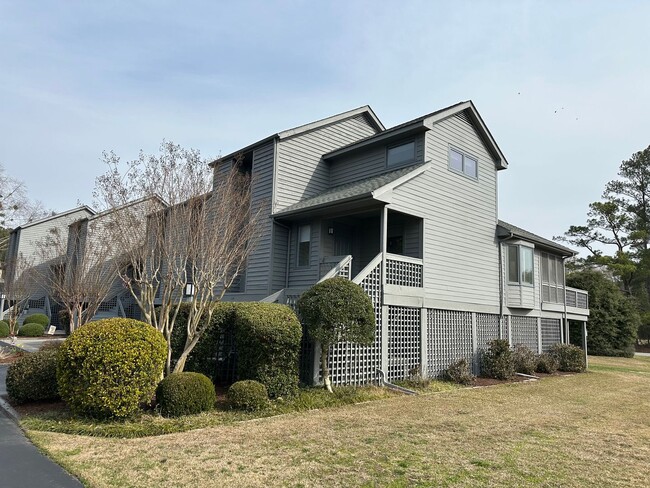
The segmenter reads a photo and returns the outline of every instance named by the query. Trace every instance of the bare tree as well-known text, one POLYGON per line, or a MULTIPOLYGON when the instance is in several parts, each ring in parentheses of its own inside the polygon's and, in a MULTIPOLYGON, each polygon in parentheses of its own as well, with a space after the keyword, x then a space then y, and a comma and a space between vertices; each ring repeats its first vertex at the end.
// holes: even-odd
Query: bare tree
POLYGON ((21 254, 6 263, 6 269, 7 273, 4 288, 5 301, 8 305, 8 309, 3 312, 2 318, 9 324, 10 334, 14 337, 18 331, 18 320, 20 316, 28 306, 34 282, 34 270, 33 261, 26 258, 21 254))
POLYGON ((215 301, 220 301, 239 275, 256 240, 261 207, 251 209, 251 178, 235 164, 229 173, 213 184, 211 170, 197 151, 184 149, 170 142, 163 141, 159 156, 140 154, 138 159, 128 163, 122 172, 119 158, 112 153, 105 153, 104 158, 109 167, 108 172, 97 180, 95 195, 97 203, 108 208, 124 207, 112 213, 112 237, 127 265, 119 270, 120 275, 141 310, 143 319, 163 333, 169 345, 166 372, 171 373, 171 338, 177 317, 183 303, 190 304, 184 348, 174 367, 174 372, 182 371, 188 356, 203 334, 213 312, 215 301), (147 197, 158 195, 160 199, 152 198, 144 219, 142 213, 122 206, 125 200, 147 197))
POLYGON ((48 213, 40 201, 30 199, 27 194, 25 183, 6 174, 4 167, 0 164, 0 226, 4 227, 17 221, 22 222, 28 222, 46 216, 48 213))

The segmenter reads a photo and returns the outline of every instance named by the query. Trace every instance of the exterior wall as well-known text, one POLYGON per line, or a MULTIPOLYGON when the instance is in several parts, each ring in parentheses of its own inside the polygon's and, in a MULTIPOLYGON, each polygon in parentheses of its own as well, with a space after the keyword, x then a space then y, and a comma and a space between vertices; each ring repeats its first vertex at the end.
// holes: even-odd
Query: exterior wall
POLYGON ((273 234, 272 285, 271 294, 286 287, 287 281, 288 252, 290 235, 293 235, 290 230, 283 226, 276 224, 273 227, 273 234))
POLYGON ((377 175, 398 168, 399 166, 387 168, 386 161, 387 147, 390 147, 415 140, 415 161, 406 164, 411 164, 422 163, 425 159, 424 141, 425 137, 421 135, 416 137, 409 137, 399 141, 392 142, 388 145, 382 145, 368 150, 353 156, 342 158, 332 162, 330 173, 330 180, 331 186, 337 186, 342 184, 349 183, 377 175))
POLYGON ((440 307, 447 308, 446 304, 462 304, 465 310, 479 310, 492 313, 498 312, 499 296, 499 279, 498 246, 495 233, 497 218, 497 173, 494 162, 475 130, 467 121, 460 117, 452 116, 436 124, 426 133, 425 146, 425 160, 432 162, 432 167, 421 175, 395 189, 393 193, 393 201, 387 208, 424 218, 424 277, 425 301, 436 308, 440 307), (449 170, 448 156, 450 144, 478 158, 478 180, 449 170))
POLYGON ((364 115, 359 115, 314 130, 281 140, 278 144, 273 210, 277 212, 303 199, 316 195, 330 187, 330 169, 328 164, 322 159, 322 155, 357 141, 361 139, 375 134, 376 130, 368 121, 364 115))

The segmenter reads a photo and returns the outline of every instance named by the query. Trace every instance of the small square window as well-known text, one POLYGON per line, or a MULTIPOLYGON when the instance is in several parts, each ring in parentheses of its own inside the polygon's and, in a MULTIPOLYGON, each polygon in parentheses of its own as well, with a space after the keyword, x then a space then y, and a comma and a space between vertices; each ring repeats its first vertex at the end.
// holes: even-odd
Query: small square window
POLYGON ((298 235, 298 266, 309 266, 310 262, 310 252, 311 230, 310 225, 299 226, 298 235))
POLYGON ((478 160, 475 158, 455 149, 451 148, 449 150, 449 166, 453 171, 461 172, 473 178, 478 178, 478 160))
POLYGON ((414 161, 415 159, 415 142, 413 141, 408 143, 388 148, 387 153, 387 166, 394 166, 414 161))

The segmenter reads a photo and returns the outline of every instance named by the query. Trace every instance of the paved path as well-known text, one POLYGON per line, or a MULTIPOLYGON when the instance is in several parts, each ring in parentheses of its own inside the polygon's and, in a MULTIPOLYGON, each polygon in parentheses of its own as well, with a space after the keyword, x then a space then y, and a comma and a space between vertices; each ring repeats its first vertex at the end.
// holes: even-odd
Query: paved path
POLYGON ((637 356, 650 357, 650 353, 640 352, 635 352, 635 356, 637 356))
POLYGON ((20 348, 28 352, 35 352, 39 350, 44 344, 54 342, 59 342, 65 339, 60 338, 31 338, 17 337, 16 342, 12 344, 12 340, 8 338, 4 339, 0 339, 0 347, 4 346, 11 346, 20 348))

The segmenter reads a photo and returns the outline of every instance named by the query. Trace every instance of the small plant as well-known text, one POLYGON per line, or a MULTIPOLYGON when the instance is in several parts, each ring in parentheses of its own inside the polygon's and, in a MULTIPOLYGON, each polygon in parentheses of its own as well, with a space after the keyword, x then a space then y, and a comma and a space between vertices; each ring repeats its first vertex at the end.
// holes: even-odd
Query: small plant
POLYGON ((558 362, 556 358, 552 355, 548 353, 542 353, 537 357, 536 372, 548 374, 553 374, 557 372, 558 368, 558 362))
POLYGON ((8 323, 4 321, 0 321, 0 338, 4 338, 9 336, 10 332, 10 328, 8 323))
POLYGON ((442 373, 442 379, 459 384, 468 385, 472 383, 475 378, 470 369, 469 362, 464 358, 462 358, 449 365, 449 367, 442 373))
POLYGON ((34 323, 42 325, 44 329, 49 325, 50 321, 47 315, 39 313, 34 313, 36 314, 31 314, 26 316, 22 324, 29 324, 34 323))
POLYGON ((209 378, 203 374, 192 372, 182 372, 180 373, 172 373, 161 381, 158 386, 156 392, 156 399, 162 415, 168 417, 175 417, 195 414, 213 409, 216 402, 216 395, 214 386, 209 378))
POLYGON ((558 370, 566 372, 583 372, 586 367, 584 353, 582 349, 576 346, 568 344, 554 344, 550 351, 550 355, 556 359, 558 363, 558 370))
POLYGON ((409 370, 409 375, 406 379, 399 382, 400 386, 407 388, 420 389, 425 389, 431 384, 431 380, 427 377, 422 374, 420 365, 419 365, 409 370))
POLYGON ((489 341, 487 350, 482 353, 481 372, 483 376, 503 380, 511 379, 515 373, 515 368, 513 354, 510 348, 507 340, 499 339, 489 341))
POLYGON ((57 359, 57 351, 50 349, 27 354, 21 357, 8 368, 6 381, 7 391, 10 397, 17 403, 24 403, 33 401, 58 400, 59 396, 56 377, 57 359))
POLYGON ((528 375, 532 375, 535 371, 537 363, 537 355, 528 347, 522 344, 517 344, 513 351, 513 358, 515 370, 516 372, 528 375))
POLYGON ((45 331, 45 327, 40 324, 36 323, 27 323, 21 327, 18 332, 18 336, 29 337, 39 337, 43 335, 45 331))
POLYGON ((57 379, 61 395, 74 414, 98 418, 126 418, 137 412, 140 405, 151 401, 163 370, 167 353, 167 344, 162 334, 153 327, 145 323, 131 319, 113 318, 88 323, 71 334, 58 350, 57 379))
POLYGON ((268 405, 268 393, 266 387, 262 384, 253 380, 245 380, 237 382, 230 386, 227 394, 229 402, 232 408, 240 410, 251 411, 260 410, 264 408, 268 405))

